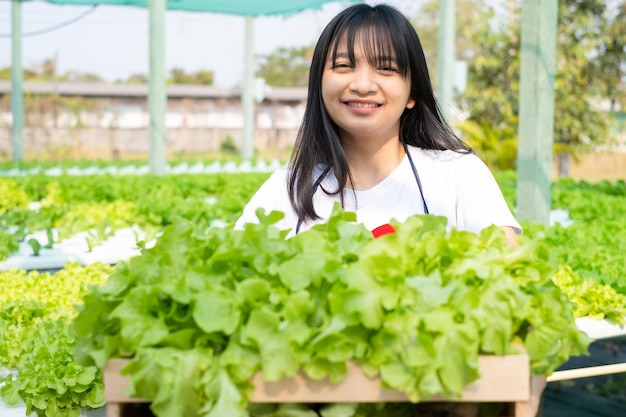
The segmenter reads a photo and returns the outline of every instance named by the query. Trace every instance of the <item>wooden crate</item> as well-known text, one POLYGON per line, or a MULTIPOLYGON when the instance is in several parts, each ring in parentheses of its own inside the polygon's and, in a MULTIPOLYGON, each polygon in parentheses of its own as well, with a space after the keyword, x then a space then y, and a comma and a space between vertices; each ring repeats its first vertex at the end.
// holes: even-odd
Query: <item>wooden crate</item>
MULTIPOLYGON (((434 397, 423 402, 464 402, 475 403, 488 402, 505 403, 509 405, 508 417, 535 417, 541 393, 545 385, 545 377, 531 376, 528 356, 524 353, 504 356, 479 356, 479 367, 481 376, 478 380, 466 386, 460 398, 452 400, 434 397)), ((264 382, 260 373, 255 374, 252 382, 256 388, 249 402, 256 403, 322 403, 345 402, 408 402, 407 396, 400 392, 383 389, 378 378, 370 378, 363 373, 358 365, 350 362, 346 378, 338 384, 331 384, 326 381, 315 381, 300 373, 293 377, 276 382, 264 382)), ((131 417, 124 412, 125 404, 136 403, 147 403, 145 399, 128 397, 125 393, 130 381, 130 376, 121 376, 120 371, 129 361, 124 359, 111 359, 104 370, 104 385, 107 404, 107 417, 131 417)))

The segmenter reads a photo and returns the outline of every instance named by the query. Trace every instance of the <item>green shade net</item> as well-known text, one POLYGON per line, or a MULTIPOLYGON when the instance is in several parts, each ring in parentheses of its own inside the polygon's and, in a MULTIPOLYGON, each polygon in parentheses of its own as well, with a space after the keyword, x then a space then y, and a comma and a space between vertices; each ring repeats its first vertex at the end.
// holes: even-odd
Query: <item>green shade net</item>
MULTIPOLYGON (((286 15, 309 9, 313 9, 320 8, 324 3, 339 2, 338 0, 166 0, 167 10, 180 10, 194 12, 209 12, 229 14, 257 16, 260 15, 286 15)), ((48 3, 62 5, 107 5, 132 6, 148 8, 148 0, 43 0, 48 3)), ((353 0, 340 0, 345 4, 356 2, 353 0)))

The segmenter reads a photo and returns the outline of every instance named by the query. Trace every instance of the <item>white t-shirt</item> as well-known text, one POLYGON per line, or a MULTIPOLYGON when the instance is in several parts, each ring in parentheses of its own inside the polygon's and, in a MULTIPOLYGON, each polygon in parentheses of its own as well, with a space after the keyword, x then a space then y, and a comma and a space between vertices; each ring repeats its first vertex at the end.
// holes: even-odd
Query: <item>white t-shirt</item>
MULTIPOLYGON (((477 233, 491 225, 513 227, 519 235, 522 231, 521 227, 512 214, 504 199, 501 191, 488 167, 475 154, 465 154, 449 151, 424 150, 416 147, 408 147, 420 178, 424 195, 430 214, 445 216, 448 220, 448 227, 477 233)), ((422 198, 408 158, 407 155, 391 174, 371 189, 355 191, 348 189, 344 193, 344 210, 356 212, 358 222, 362 223, 370 230, 388 223, 393 219, 402 222, 412 215, 424 213, 422 198)), ((261 207, 268 213, 274 210, 284 212, 286 216, 275 225, 281 229, 291 229, 292 236, 299 220, 290 202, 287 190, 287 170, 275 171, 259 189, 246 206, 235 227, 241 229, 246 222, 259 223, 255 211, 261 207)), ((321 220, 303 222, 300 231, 306 230, 317 223, 323 222, 331 214, 334 203, 340 201, 339 195, 329 196, 322 189, 333 191, 337 189, 337 181, 331 170, 321 183, 314 196, 314 206, 321 220)), ((323 172, 320 168, 312 182, 323 172)))

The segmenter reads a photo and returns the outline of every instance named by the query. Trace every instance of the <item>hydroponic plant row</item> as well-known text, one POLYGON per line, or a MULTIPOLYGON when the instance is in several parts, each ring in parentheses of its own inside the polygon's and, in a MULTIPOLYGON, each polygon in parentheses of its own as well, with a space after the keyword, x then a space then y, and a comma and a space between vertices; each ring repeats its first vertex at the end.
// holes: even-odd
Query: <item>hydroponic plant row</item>
MULTIPOLYGON (((44 175, 50 177, 56 177, 64 175, 81 176, 104 175, 146 175, 151 173, 149 165, 142 165, 126 164, 128 165, 90 166, 83 167, 75 166, 58 166, 46 168, 39 166, 32 167, 27 169, 21 168, 13 168, 0 170, 0 177, 20 177, 32 175, 44 175)), ((247 173, 254 172, 263 173, 272 172, 278 169, 284 168, 285 164, 277 160, 273 160, 269 162, 262 160, 257 160, 256 162, 246 161, 237 162, 233 161, 216 161, 208 163, 199 162, 192 164, 185 162, 174 165, 164 165, 165 173, 174 175, 181 174, 203 174, 226 173, 247 173)))

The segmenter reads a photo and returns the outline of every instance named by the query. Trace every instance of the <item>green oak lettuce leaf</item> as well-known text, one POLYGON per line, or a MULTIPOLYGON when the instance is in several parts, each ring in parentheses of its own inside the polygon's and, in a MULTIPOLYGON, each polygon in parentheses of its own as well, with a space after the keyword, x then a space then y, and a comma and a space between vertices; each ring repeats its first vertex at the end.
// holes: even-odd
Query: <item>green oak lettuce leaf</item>
POLYGON ((138 350, 136 355, 121 371, 122 375, 132 375, 128 394, 132 397, 144 398, 151 401, 150 409, 158 416, 184 416, 199 415, 200 408, 205 401, 202 397, 202 380, 211 369, 211 363, 214 358, 210 351, 198 349, 183 351, 170 348, 147 348, 138 350))
POLYGON ((311 330, 302 319, 291 321, 285 319, 280 313, 264 307, 252 311, 246 324, 242 331, 245 336, 245 342, 259 351, 263 376, 266 381, 277 381, 284 377, 293 376, 300 368, 300 364, 307 362, 307 356, 304 348, 305 344, 310 337, 311 330))
POLYGON ((170 330, 165 321, 163 315, 167 310, 163 294, 155 286, 138 286, 131 289, 126 296, 116 308, 110 313, 110 317, 119 319, 121 324, 121 329, 122 343, 129 346, 144 347, 155 346, 168 335, 170 330))
POLYGON ((370 243, 374 240, 371 232, 366 229, 364 225, 356 222, 356 215, 354 212, 344 211, 338 203, 335 203, 330 216, 325 222, 314 225, 310 230, 314 230, 325 236, 326 240, 333 243, 336 257, 341 263, 348 264, 359 259, 363 246, 370 243))
POLYGON ((335 242, 329 241, 325 234, 316 229, 313 229, 292 238, 290 242, 296 251, 297 255, 280 263, 275 263, 271 271, 277 274, 285 287, 292 291, 298 291, 306 288, 312 285, 318 287, 320 286, 322 279, 331 282, 335 280, 335 276, 341 269, 341 258, 338 258, 337 253, 338 248, 335 242))
POLYGON ((225 368, 231 376, 234 382, 238 384, 243 384, 248 382, 253 378, 254 374, 261 369, 261 358, 258 350, 244 344, 240 341, 241 337, 238 333, 229 339, 228 344, 220 356, 220 362, 225 368))
POLYGON ((241 417, 248 417, 248 413, 245 408, 247 402, 242 393, 242 388, 236 385, 230 376, 224 369, 214 365, 203 377, 204 388, 204 395, 210 400, 205 403, 199 411, 199 415, 209 417, 220 417, 224 416, 241 417))
POLYGON ((571 356, 588 354, 587 348, 591 340, 586 334, 573 326, 574 321, 573 312, 573 306, 562 292, 555 288, 544 288, 542 293, 538 293, 532 300, 532 307, 527 318, 529 325, 528 331, 524 339, 524 345, 531 361, 531 370, 533 374, 542 375, 549 375, 561 364, 567 361, 571 356))
POLYGON ((196 302, 193 308, 193 317, 196 323, 204 332, 208 333, 221 332, 227 335, 231 335, 239 328, 242 317, 237 296, 234 292, 226 289, 216 289, 211 291, 205 291, 197 294, 196 302))

